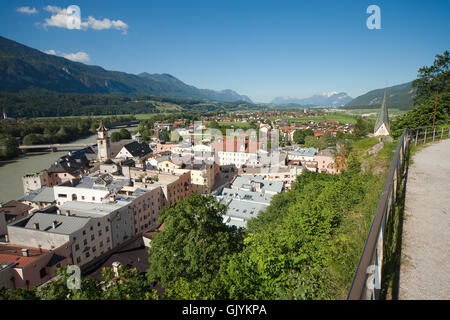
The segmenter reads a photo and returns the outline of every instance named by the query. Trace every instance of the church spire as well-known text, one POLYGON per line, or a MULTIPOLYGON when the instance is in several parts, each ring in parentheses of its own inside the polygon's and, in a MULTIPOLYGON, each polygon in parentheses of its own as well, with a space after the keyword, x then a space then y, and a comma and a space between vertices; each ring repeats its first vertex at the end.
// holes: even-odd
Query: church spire
POLYGON ((389 124, 389 120, 387 104, 387 88, 385 88, 383 101, 381 107, 379 115, 375 125, 374 132, 375 136, 384 135, 389 135, 390 128, 389 124))

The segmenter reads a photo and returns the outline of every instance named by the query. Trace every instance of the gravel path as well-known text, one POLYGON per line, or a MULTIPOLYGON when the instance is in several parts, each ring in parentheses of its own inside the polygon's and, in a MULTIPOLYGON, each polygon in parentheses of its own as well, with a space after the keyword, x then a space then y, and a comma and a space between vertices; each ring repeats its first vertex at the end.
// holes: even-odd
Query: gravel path
POLYGON ((450 154, 450 140, 445 140, 426 147, 413 156, 413 163, 409 168, 406 197, 405 219, 403 230, 402 261, 400 272, 400 280, 399 299, 421 299, 426 300, 433 299, 450 300, 450 154))

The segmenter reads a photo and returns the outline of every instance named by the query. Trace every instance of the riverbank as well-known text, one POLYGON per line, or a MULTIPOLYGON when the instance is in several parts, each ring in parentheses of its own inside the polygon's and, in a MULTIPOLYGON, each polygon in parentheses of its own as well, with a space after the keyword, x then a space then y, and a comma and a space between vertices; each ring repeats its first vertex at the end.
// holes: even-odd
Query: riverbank
MULTIPOLYGON (((37 172, 46 169, 55 161, 62 156, 68 153, 67 149, 62 151, 50 152, 31 152, 21 155, 17 158, 8 160, 0 161, 0 202, 5 202, 16 199, 22 195, 23 195, 22 178, 25 174, 37 172)), ((84 138, 75 140, 72 143, 86 144, 95 143, 98 135, 94 134, 84 138)), ((119 128, 110 130, 110 134, 121 129, 119 128)), ((127 127, 126 129, 130 130, 135 129, 135 127, 127 127)))

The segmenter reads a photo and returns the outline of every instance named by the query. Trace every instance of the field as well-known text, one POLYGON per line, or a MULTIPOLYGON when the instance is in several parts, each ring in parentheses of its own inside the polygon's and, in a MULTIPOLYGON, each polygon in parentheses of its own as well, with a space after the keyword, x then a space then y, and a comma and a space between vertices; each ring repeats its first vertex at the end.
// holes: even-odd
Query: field
POLYGON ((351 115, 343 113, 331 113, 324 115, 320 116, 304 117, 271 117, 270 120, 274 120, 279 119, 287 120, 293 122, 319 121, 323 121, 332 120, 336 121, 342 124, 346 124, 348 123, 355 124, 357 120, 356 116, 351 115))

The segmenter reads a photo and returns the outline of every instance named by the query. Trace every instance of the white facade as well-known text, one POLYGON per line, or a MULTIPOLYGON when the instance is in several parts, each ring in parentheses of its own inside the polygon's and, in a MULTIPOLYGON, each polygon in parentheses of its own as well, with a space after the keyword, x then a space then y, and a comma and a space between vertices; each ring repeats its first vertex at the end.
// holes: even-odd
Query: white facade
POLYGON ((386 123, 382 123, 382 124, 374 134, 374 136, 382 136, 389 135, 389 132, 385 124, 386 123))

